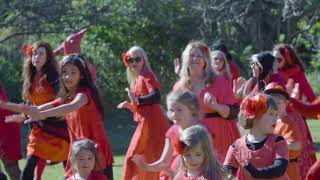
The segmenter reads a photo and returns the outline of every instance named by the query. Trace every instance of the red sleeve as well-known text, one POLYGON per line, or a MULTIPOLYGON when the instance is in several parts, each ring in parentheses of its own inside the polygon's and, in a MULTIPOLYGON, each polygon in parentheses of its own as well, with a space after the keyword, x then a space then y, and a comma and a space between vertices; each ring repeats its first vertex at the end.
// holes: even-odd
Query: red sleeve
POLYGON ((238 66, 235 62, 232 61, 229 65, 230 66, 230 70, 232 75, 232 79, 236 79, 241 76, 239 67, 238 66))
POLYGON ((284 123, 285 123, 284 126, 283 130, 282 135, 288 143, 290 143, 298 141, 302 142, 302 134, 300 129, 296 121, 295 122, 295 118, 292 114, 288 114, 287 118, 283 119, 284 123))
POLYGON ((231 145, 230 145, 223 164, 225 166, 231 166, 235 168, 238 168, 239 166, 239 164, 236 159, 234 154, 236 153, 236 148, 235 148, 231 145))
POLYGON ((284 159, 288 160, 289 158, 288 146, 286 141, 285 140, 281 140, 277 142, 275 142, 274 151, 275 155, 275 159, 284 159))
POLYGON ((314 104, 305 104, 302 102, 296 99, 292 98, 290 98, 290 104, 289 102, 290 107, 291 107, 297 112, 303 116, 310 118, 317 119, 320 114, 320 102, 315 101, 317 102, 314 104))
POLYGON ((300 93, 305 95, 308 101, 309 102, 313 102, 316 98, 316 96, 312 88, 308 82, 306 77, 304 73, 305 72, 300 71, 300 73, 296 74, 294 77, 295 81, 300 85, 299 87, 300 93))
POLYGON ((294 65, 294 66, 289 68, 280 70, 279 73, 285 77, 287 79, 291 77, 295 74, 299 72, 300 70, 301 72, 301 69, 299 65, 294 65))
POLYGON ((148 92, 149 93, 153 92, 154 91, 156 90, 154 89, 160 89, 160 84, 156 79, 154 75, 150 72, 151 73, 146 73, 144 76, 143 80, 146 85, 148 92))

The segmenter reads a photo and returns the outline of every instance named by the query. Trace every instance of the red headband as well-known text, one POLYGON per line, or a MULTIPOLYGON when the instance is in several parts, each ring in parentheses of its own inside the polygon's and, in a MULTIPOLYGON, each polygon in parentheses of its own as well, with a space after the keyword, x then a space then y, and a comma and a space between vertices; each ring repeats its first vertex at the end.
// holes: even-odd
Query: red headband
POLYGON ((268 110, 267 107, 266 98, 265 96, 261 94, 257 94, 257 95, 246 98, 241 104, 240 109, 246 119, 252 119, 261 118, 262 115, 268 110))
POLYGON ((127 67, 128 65, 128 55, 125 51, 123 54, 122 52, 122 61, 127 67))
POLYGON ((181 155, 182 154, 185 152, 186 147, 187 147, 185 143, 181 141, 180 140, 179 138, 175 138, 173 141, 173 145, 174 149, 177 153, 181 155))
POLYGON ((292 65, 292 60, 289 49, 286 47, 284 49, 283 57, 284 56, 286 63, 290 65, 291 63, 292 65))
POLYGON ((26 57, 26 60, 31 58, 32 56, 32 45, 28 44, 24 44, 23 46, 23 50, 26 57))

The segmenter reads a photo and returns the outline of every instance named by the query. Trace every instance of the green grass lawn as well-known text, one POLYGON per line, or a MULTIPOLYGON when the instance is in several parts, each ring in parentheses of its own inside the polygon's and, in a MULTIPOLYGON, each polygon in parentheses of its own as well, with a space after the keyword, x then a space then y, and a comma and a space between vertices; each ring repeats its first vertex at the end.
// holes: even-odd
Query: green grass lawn
MULTIPOLYGON (((131 137, 135 127, 134 123, 130 120, 132 116, 127 112, 121 111, 121 113, 117 112, 108 115, 108 117, 105 123, 107 130, 112 146, 114 154, 115 161, 114 166, 114 176, 115 180, 121 179, 122 169, 126 151, 131 137)), ((47 166, 45 169, 42 180, 58 180, 62 179, 63 175, 63 169, 61 164, 57 164, 59 165, 47 166)), ((320 150, 320 121, 316 121, 310 120, 308 123, 314 140, 316 144, 320 150)), ((23 159, 20 163, 20 167, 24 167, 23 166, 25 162, 23 159)), ((318 150, 317 156, 320 158, 320 153, 318 150)))

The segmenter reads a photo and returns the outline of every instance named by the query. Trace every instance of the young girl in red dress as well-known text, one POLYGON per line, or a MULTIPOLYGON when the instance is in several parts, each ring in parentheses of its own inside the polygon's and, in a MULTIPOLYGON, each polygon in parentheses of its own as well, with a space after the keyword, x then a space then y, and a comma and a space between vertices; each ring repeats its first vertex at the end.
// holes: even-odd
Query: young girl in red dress
POLYGON ((295 83, 299 83, 299 88, 300 96, 299 98, 300 100, 303 94, 306 97, 308 102, 313 102, 316 98, 316 96, 312 88, 308 82, 308 81, 304 72, 303 66, 301 61, 291 46, 287 44, 277 44, 273 49, 273 54, 277 60, 278 61, 277 66, 278 69, 280 74, 282 74, 285 79, 288 80, 289 78, 293 79, 295 83))
POLYGON ((224 162, 224 166, 230 177, 238 171, 236 175, 239 180, 268 179, 277 179, 286 180, 290 178, 286 175, 286 171, 288 164, 288 146, 284 138, 273 134, 277 118, 277 106, 273 99, 270 96, 258 93, 258 94, 248 97, 241 102, 239 124, 246 129, 249 129, 249 133, 238 139, 230 146, 224 162))
MULTIPOLYGON (((12 123, 8 124, 4 122, 6 116, 12 115, 12 112, 5 110, 4 110, 0 108, 0 159, 2 160, 4 166, 7 173, 12 180, 18 180, 20 176, 20 171, 18 163, 18 160, 22 158, 21 145, 21 132, 20 125, 16 123, 12 123)), ((2 103, 8 101, 7 93, 6 92, 0 81, 0 107, 2 103)))
POLYGON ((71 159, 73 172, 72 175, 66 180, 108 180, 108 179, 105 175, 98 173, 94 171, 94 167, 97 163, 99 161, 98 150, 95 143, 91 140, 87 139, 76 140, 72 145, 71 150, 71 159))
POLYGON ((194 93, 198 98, 200 105, 201 112, 204 113, 205 118, 201 121, 208 129, 209 133, 212 135, 213 143, 213 147, 215 148, 219 162, 222 163, 224 159, 230 144, 235 140, 240 137, 240 134, 235 121, 238 113, 239 107, 233 93, 232 88, 224 76, 215 75, 213 71, 211 60, 210 51, 208 47, 203 43, 195 41, 188 44, 182 54, 182 67, 180 73, 180 80, 174 85, 173 90, 188 90, 194 93))
POLYGON ((178 153, 181 160, 181 164, 182 164, 181 168, 174 178, 176 180, 204 180, 202 179, 211 180, 217 180, 222 179, 223 175, 222 167, 218 163, 213 151, 212 146, 210 135, 204 127, 200 125, 196 125, 185 129, 179 138, 175 140, 174 147, 175 151, 178 153))
POLYGON ((143 156, 139 155, 134 155, 133 161, 142 169, 146 171, 152 171, 156 172, 161 171, 160 176, 160 180, 170 180, 174 177, 178 170, 180 166, 180 159, 177 152, 173 150, 174 140, 179 138, 183 130, 191 126, 199 124, 200 118, 200 109, 198 101, 196 96, 192 93, 188 91, 173 91, 167 95, 167 100, 168 116, 170 120, 175 124, 170 127, 166 133, 165 145, 162 152, 160 159, 152 163, 148 164, 143 160, 143 156))
MULTIPOLYGON (((77 140, 85 138, 92 140, 97 143, 99 151, 99 161, 95 169, 97 171, 106 175, 109 179, 113 179, 112 170, 113 156, 107 135, 103 124, 104 114, 102 103, 99 97, 99 94, 91 79, 90 73, 81 55, 73 54, 74 55, 65 56, 61 63, 61 80, 62 84, 60 92, 61 98, 55 100, 46 104, 37 107, 25 106, 22 108, 28 113, 31 118, 25 122, 31 122, 43 120, 47 117, 60 116, 64 116, 67 124, 70 140, 70 144, 77 140)), ((71 175, 71 155, 69 154, 65 171, 65 176, 68 177, 71 175)))
POLYGON ((122 179, 125 180, 139 179, 158 180, 159 178, 159 172, 147 172, 142 170, 136 166, 132 159, 134 155, 139 154, 143 155, 147 163, 153 162, 159 159, 165 143, 165 134, 170 125, 162 111, 160 103, 160 84, 150 67, 145 51, 140 47, 134 46, 125 53, 123 55, 123 61, 127 68, 127 78, 131 88, 127 89, 130 101, 125 101, 119 104, 118 109, 126 108, 131 110, 134 114, 134 119, 138 124, 130 143, 126 156, 122 179))
MULTIPOLYGON (((59 82, 58 64, 53 55, 52 47, 47 43, 38 41, 31 46, 29 45, 25 47, 26 58, 23 69, 23 79, 24 79, 22 92, 22 96, 25 101, 37 106, 51 101, 55 99, 58 90, 59 82)), ((47 160, 57 162, 66 161, 69 147, 69 139, 65 122, 56 122, 54 117, 43 123, 33 123, 31 126, 31 130, 29 134, 29 141, 27 147, 27 160, 21 174, 21 179, 33 179, 35 173, 36 175, 36 179, 40 180, 43 169, 47 160), (37 171, 34 173, 36 167, 37 165, 37 171)), ((22 112, 22 111, 19 105, 14 103, 6 102, 0 107, 16 112, 22 112)), ((23 122, 27 117, 23 114, 13 115, 6 118, 6 122, 23 122)))

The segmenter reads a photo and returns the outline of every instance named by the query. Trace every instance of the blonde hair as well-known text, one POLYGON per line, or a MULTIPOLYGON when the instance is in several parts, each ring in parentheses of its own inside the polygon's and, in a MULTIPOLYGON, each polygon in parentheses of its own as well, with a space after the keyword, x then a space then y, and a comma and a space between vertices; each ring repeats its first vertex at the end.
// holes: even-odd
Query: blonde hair
POLYGON ((223 74, 226 75, 227 75, 227 77, 231 79, 232 77, 232 75, 230 71, 230 67, 227 59, 225 53, 219 50, 214 50, 216 51, 212 51, 211 54, 212 64, 214 61, 214 56, 218 56, 220 55, 223 59, 224 62, 223 67, 223 74))
MULTIPOLYGON (((152 73, 153 73, 149 64, 149 62, 146 54, 143 48, 142 48, 138 46, 133 46, 125 53, 130 54, 135 54, 139 56, 144 62, 144 67, 142 68, 146 68, 152 73)), ((131 70, 130 65, 128 65, 127 68, 127 79, 129 84, 131 85, 138 76, 140 72, 138 73, 131 70)))
POLYGON ((204 69, 203 74, 205 85, 208 85, 212 83, 214 79, 215 75, 211 64, 211 60, 210 51, 207 45, 199 41, 191 41, 186 47, 182 54, 182 67, 179 75, 180 77, 181 84, 183 89, 189 89, 191 84, 190 77, 190 72, 188 67, 188 63, 190 58, 190 53, 191 49, 196 48, 197 48, 202 52, 204 63, 205 61, 205 65, 204 69))
POLYGON ((200 120, 202 116, 201 114, 200 107, 197 97, 191 92, 187 90, 179 90, 175 91, 171 91, 167 96, 167 105, 169 108, 169 104, 176 103, 180 103, 188 107, 188 108, 192 113, 194 116, 195 120, 200 120))
MULTIPOLYGON (((212 148, 212 142, 209 134, 206 128, 200 125, 196 125, 185 129, 180 137, 180 141, 184 143, 186 146, 186 151, 188 151, 193 148, 200 144, 205 157, 204 156, 204 161, 202 167, 202 172, 205 178, 211 180, 218 179, 224 175, 222 167, 218 163, 212 148)), ((188 170, 187 169, 186 164, 183 159, 182 157, 181 160, 181 166, 182 164, 181 170, 188 170)), ((176 177, 180 175, 181 171, 180 172, 176 177)))

